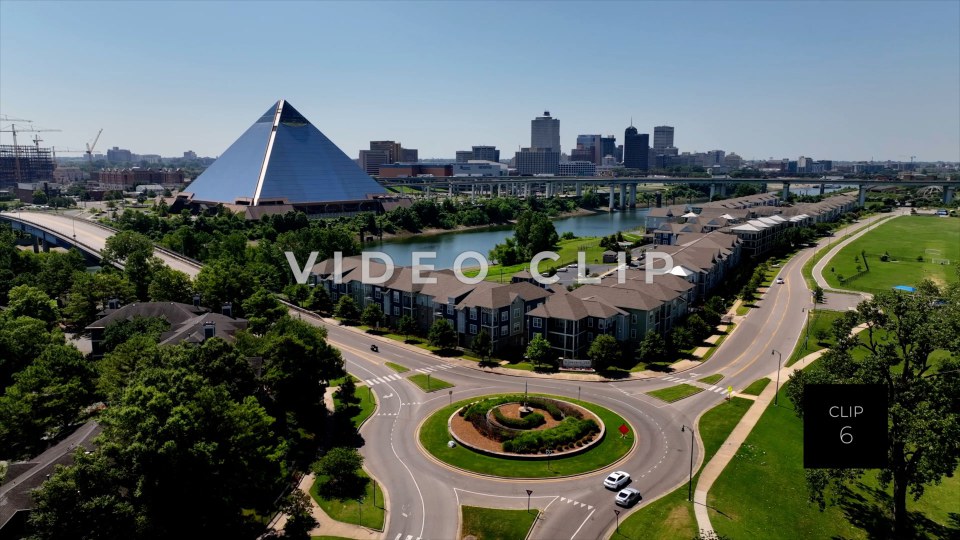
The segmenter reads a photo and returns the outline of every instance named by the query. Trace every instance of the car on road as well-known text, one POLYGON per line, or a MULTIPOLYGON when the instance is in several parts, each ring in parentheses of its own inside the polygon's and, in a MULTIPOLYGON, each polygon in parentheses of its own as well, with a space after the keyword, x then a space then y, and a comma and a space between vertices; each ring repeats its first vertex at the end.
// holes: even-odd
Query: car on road
POLYGON ((641 498, 640 491, 635 488, 630 487, 622 489, 616 496, 615 503, 616 505, 624 507, 630 507, 637 503, 641 498))
POLYGON ((783 278, 779 277, 777 278, 776 279, 776 284, 784 284, 785 282, 783 278))
POLYGON ((615 471, 608 476, 603 482, 604 486, 610 489, 619 489, 621 488, 630 482, 630 475, 623 471, 615 471))

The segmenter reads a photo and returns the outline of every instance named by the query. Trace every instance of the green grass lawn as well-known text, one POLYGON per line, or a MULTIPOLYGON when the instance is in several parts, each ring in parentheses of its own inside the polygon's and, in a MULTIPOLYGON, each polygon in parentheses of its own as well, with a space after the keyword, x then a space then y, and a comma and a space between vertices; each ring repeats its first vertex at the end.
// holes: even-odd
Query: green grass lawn
POLYGON ((711 385, 715 384, 724 378, 724 375, 720 374, 714 374, 697 380, 700 382, 707 384, 711 384, 711 385))
POLYGON ((748 386, 739 393, 744 394, 758 396, 762 392, 771 381, 769 378, 762 378, 755 381, 748 386))
POLYGON ((809 313, 804 331, 786 363, 789 366, 806 356, 821 349, 828 348, 834 344, 835 340, 832 335, 832 324, 843 316, 843 312, 819 309, 809 313), (822 341, 816 337, 821 331, 827 335, 822 341))
POLYGON ((566 457, 532 461, 505 459, 480 454, 459 445, 449 449, 447 442, 451 439, 447 427, 448 417, 461 407, 480 398, 459 401, 436 412, 422 424, 419 436, 421 443, 427 451, 440 460, 458 467, 475 472, 513 478, 541 478, 583 473, 603 468, 624 456, 634 445, 633 430, 623 439, 616 429, 626 422, 619 414, 594 404, 566 397, 544 395, 583 406, 599 416, 607 430, 603 441, 583 454, 566 457))
POLYGON ((904 285, 912 286, 927 277, 942 286, 955 280, 955 266, 960 263, 960 220, 953 218, 941 218, 930 216, 911 215, 897 218, 878 225, 867 233, 845 247, 830 261, 822 274, 831 287, 869 292, 888 291, 895 285, 904 285), (870 270, 855 278, 857 273, 855 257, 860 255, 861 251, 865 251, 870 270), (934 264, 933 258, 950 259, 950 265, 934 264), (880 256, 887 252, 893 260, 881 263, 880 256), (939 255, 928 253, 928 249, 939 250, 939 255), (841 282, 837 275, 843 275, 847 281, 841 282), (917 260, 917 256, 923 257, 922 263, 917 260))
POLYGON ((532 508, 529 513, 525 510, 511 510, 461 506, 462 525, 461 537, 472 536, 479 540, 522 540, 526 537, 539 514, 538 510, 532 508))
POLYGON ((403 373, 409 371, 409 368, 406 367, 392 362, 386 362, 385 365, 390 368, 399 373, 403 373))
MULTIPOLYGON (((791 402, 785 393, 779 407, 769 406, 737 454, 715 483, 708 496, 712 524, 717 532, 730 538, 745 539, 846 538, 850 539, 879 537, 879 532, 858 527, 854 522, 867 523, 886 512, 876 506, 884 496, 871 490, 876 484, 873 473, 866 474, 861 485, 853 490, 864 499, 848 506, 829 506, 821 513, 816 505, 809 503, 802 461, 803 424, 793 411, 791 402)), ((941 485, 930 487, 920 501, 915 502, 909 497, 907 504, 911 512, 923 514, 944 528, 949 522, 948 512, 956 512, 957 495, 960 491, 960 475, 956 474, 951 478, 945 478, 941 485)))
POLYGON ((454 385, 450 383, 429 375, 430 374, 417 374, 409 377, 407 379, 426 392, 432 392, 453 387, 454 385))
MULTIPOLYGON (((606 270, 610 265, 601 265, 602 259, 602 253, 606 250, 599 245, 600 237, 579 237, 569 240, 561 240, 555 251, 560 257, 557 261, 545 260, 539 265, 539 271, 545 275, 550 268, 557 268, 578 262, 578 251, 584 251, 586 265, 591 273, 601 270, 606 270)), ((513 274, 525 270, 529 270, 529 261, 515 265, 503 266, 493 264, 489 266, 486 280, 498 282, 502 279, 505 284, 509 282, 513 274)), ((479 272, 478 268, 464 269, 463 273, 468 277, 475 277, 479 272)), ((569 272, 576 272, 572 268, 569 272)))
MULTIPOLYGON (((376 408, 376 398, 374 397, 370 388, 361 386, 357 388, 355 394, 359 401, 357 405, 359 411, 350 418, 354 425, 358 428, 365 420, 371 416, 376 408)), ((335 403, 340 401, 334 398, 335 403)))
POLYGON ((340 378, 331 380, 328 382, 328 386, 331 387, 339 386, 343 384, 347 377, 350 377, 355 383, 360 382, 360 379, 355 376, 349 374, 340 378))
MULTIPOLYGON (((322 497, 318 492, 322 478, 317 477, 309 492, 319 506, 334 520, 366 527, 377 530, 382 530, 384 525, 384 503, 383 494, 378 482, 375 487, 373 481, 366 482, 362 505, 356 500, 351 499, 347 500, 330 499, 322 497), (374 489, 376 489, 376 505, 374 505, 374 489), (362 511, 362 523, 360 515, 362 511)), ((358 475, 364 479, 369 479, 368 475, 362 469, 358 475)))
MULTIPOLYGON (((693 507, 688 501, 688 487, 685 485, 630 515, 620 526, 620 533, 614 535, 614 539, 622 536, 628 539, 688 540, 696 535, 697 527, 693 507)), ((698 426, 705 451, 703 463, 708 463, 753 402, 742 398, 734 398, 720 404, 706 412, 701 418, 698 426)), ((699 473, 692 479, 695 487, 699 473)), ((680 450, 686 452, 690 449, 686 447, 680 450)))
POLYGON ((646 392, 646 394, 670 403, 677 401, 696 394, 704 390, 702 388, 687 384, 681 384, 653 391, 646 392))

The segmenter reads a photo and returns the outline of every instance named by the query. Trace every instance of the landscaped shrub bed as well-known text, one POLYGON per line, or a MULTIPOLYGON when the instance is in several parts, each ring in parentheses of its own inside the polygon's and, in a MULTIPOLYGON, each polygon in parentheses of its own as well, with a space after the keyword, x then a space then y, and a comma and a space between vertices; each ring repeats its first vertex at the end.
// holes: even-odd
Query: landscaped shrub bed
POLYGON ((543 415, 537 412, 533 412, 521 418, 516 418, 505 416, 498 407, 492 409, 492 413, 497 422, 508 428, 527 430, 536 428, 544 424, 546 421, 543 415))
POLYGON ((571 417, 567 417, 558 425, 550 429, 541 431, 528 431, 519 433, 513 438, 503 442, 503 451, 524 454, 538 453, 548 450, 559 451, 584 440, 589 436, 600 431, 599 427, 593 419, 583 420, 571 417))

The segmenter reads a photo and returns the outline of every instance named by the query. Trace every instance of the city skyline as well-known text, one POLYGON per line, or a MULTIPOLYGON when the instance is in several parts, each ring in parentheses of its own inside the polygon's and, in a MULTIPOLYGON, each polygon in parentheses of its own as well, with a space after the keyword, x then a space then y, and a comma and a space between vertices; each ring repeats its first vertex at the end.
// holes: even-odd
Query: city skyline
MULTIPOLYGON (((594 4, 599 14, 572 18, 576 5, 528 4, 505 9, 475 9, 478 4, 392 3, 375 4, 305 3, 279 4, 290 20, 309 21, 304 30, 262 31, 263 4, 243 3, 222 11, 222 3, 4 3, 0 4, 0 114, 31 119, 35 127, 63 130, 39 134, 44 146, 80 150, 103 128, 98 151, 117 146, 134 152, 178 156, 189 149, 206 156, 219 156, 262 104, 289 98, 351 158, 374 140, 395 140, 420 151, 420 158, 454 158, 456 150, 493 144, 507 156, 530 143, 530 120, 547 110, 560 121, 560 145, 568 154, 580 133, 621 134, 630 123, 653 138, 655 125, 675 126, 679 151, 733 150, 748 160, 800 156, 841 160, 959 161, 960 155, 960 31, 954 23, 960 15, 956 2, 787 4, 682 3, 594 4), (397 38, 396 21, 405 16, 419 21, 420 31, 397 38), (604 55, 568 43, 600 36, 604 55), (392 57, 408 61, 384 62, 380 51, 387 42, 395 49, 392 57), (587 77, 568 77, 572 68, 586 68, 587 77)), ((25 132, 17 141, 26 144, 33 136, 25 132)), ((3 133, 0 143, 11 144, 10 133, 3 133)))

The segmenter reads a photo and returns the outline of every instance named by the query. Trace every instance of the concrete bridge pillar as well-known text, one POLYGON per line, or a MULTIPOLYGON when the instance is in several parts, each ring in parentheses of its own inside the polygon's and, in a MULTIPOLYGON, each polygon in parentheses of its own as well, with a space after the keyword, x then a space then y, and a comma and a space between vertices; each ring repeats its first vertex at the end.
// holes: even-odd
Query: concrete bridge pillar
POLYGON ((630 184, 630 194, 629 203, 631 207, 636 207, 637 193, 637 185, 637 183, 630 184))
POLYGON ((725 197, 727 194, 727 183, 721 183, 719 184, 720 188, 720 195, 725 197))
POLYGON ((712 183, 708 185, 710 189, 709 192, 709 198, 712 202, 716 194, 716 184, 712 183))
POLYGON ((615 185, 610 183, 609 189, 609 193, 608 210, 613 211, 615 204, 614 200, 615 194, 615 185))
POLYGON ((449 183, 448 186, 448 195, 452 197, 454 194, 454 188, 452 183, 449 183))
POLYGON ((784 201, 788 201, 789 199, 790 193, 789 191, 790 187, 790 183, 788 182, 783 182, 782 199, 784 201))
POLYGON ((662 192, 657 191, 655 195, 655 207, 657 208, 661 208, 662 206, 662 192))
POLYGON ((825 195, 825 184, 823 183, 822 182, 819 186, 819 195, 821 196, 825 195))
POLYGON ((620 187, 620 204, 621 208, 627 208, 627 186, 625 183, 621 183, 619 187, 620 187))
POLYGON ((575 185, 575 192, 577 197, 581 197, 582 195, 582 185, 580 182, 576 182, 575 185))
POLYGON ((944 205, 952 203, 955 192, 955 187, 951 186, 943 186, 943 201, 944 205))
POLYGON ((525 196, 527 197, 531 197, 533 196, 532 187, 532 183, 528 182, 525 185, 525 196))
POLYGON ((41 242, 43 252, 46 253, 50 251, 50 242, 45 239, 44 238, 41 242))
POLYGON ((34 236, 33 239, 33 249, 34 253, 39 253, 40 251, 40 241, 38 237, 34 236))
POLYGON ((866 188, 863 184, 859 186, 859 191, 858 204, 861 208, 865 206, 866 196, 866 188))

